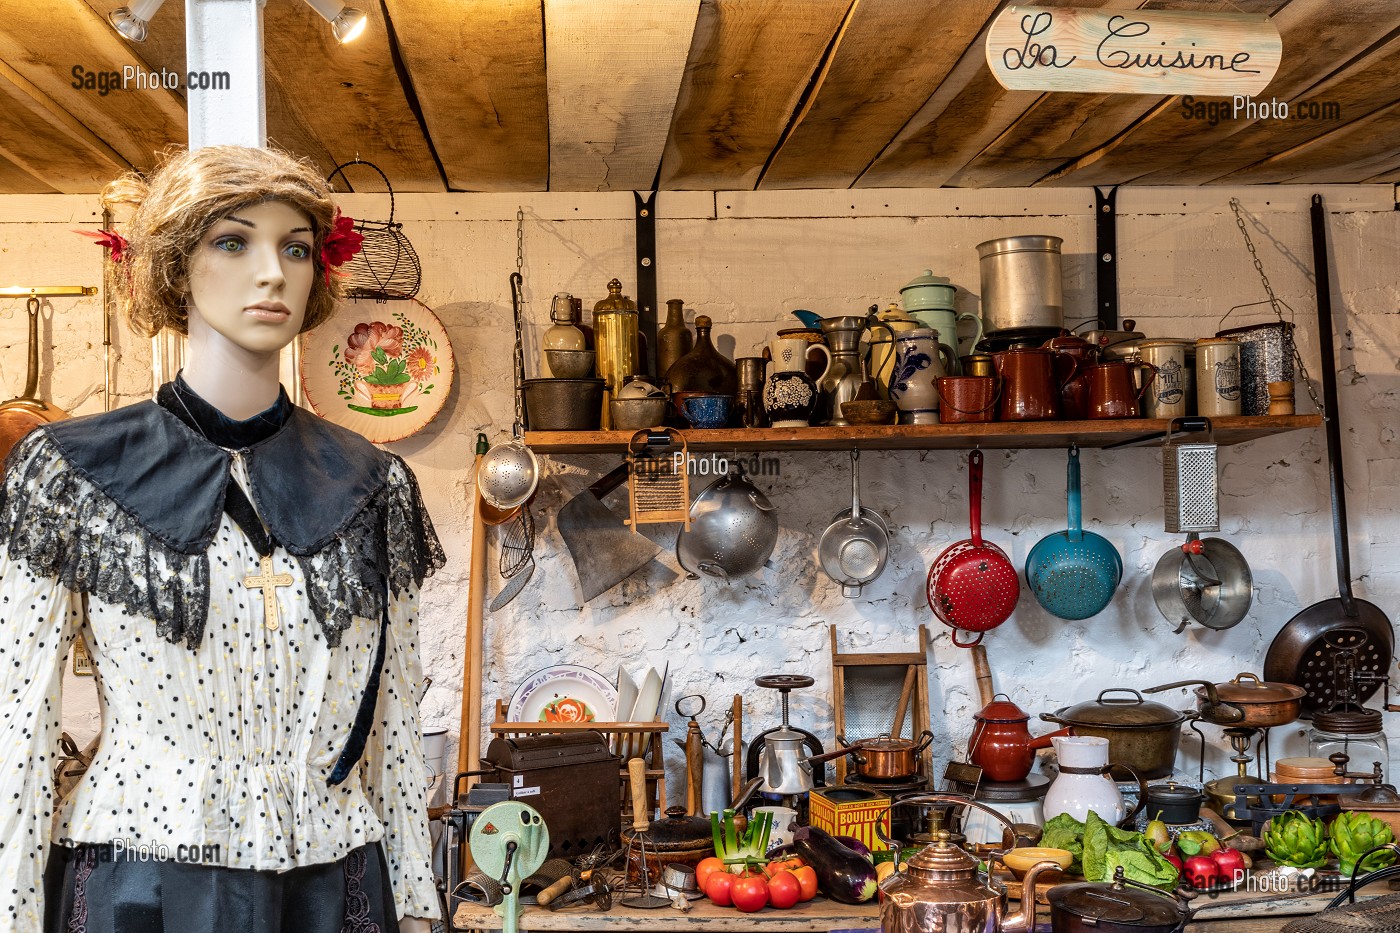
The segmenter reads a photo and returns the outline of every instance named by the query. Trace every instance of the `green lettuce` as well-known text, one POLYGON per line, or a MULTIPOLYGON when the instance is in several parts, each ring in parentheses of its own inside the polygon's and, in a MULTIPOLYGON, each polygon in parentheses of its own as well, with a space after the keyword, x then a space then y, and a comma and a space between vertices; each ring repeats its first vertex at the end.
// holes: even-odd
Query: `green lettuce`
POLYGON ((1090 811, 1084 825, 1082 864, 1084 877, 1089 881, 1112 882, 1117 867, 1122 866, 1126 878, 1145 884, 1169 890, 1176 887, 1179 872, 1146 838, 1142 833, 1120 829, 1104 821, 1095 812, 1090 811))
POLYGON ((1070 852, 1074 859, 1068 869, 1071 874, 1083 874, 1082 867, 1083 840, 1085 825, 1067 813, 1061 813, 1044 824, 1039 845, 1044 847, 1061 849, 1070 852))

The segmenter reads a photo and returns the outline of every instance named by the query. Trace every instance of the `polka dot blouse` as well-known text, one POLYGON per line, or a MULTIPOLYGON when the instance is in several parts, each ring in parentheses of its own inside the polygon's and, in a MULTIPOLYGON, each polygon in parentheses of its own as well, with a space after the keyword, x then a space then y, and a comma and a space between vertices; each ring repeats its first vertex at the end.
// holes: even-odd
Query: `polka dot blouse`
MULTIPOLYGON (((416 630, 417 587, 390 600, 390 622, 375 723, 360 764, 341 785, 326 783, 349 734, 377 647, 379 619, 356 618, 332 649, 311 614, 302 568, 279 548, 273 555, 274 573, 291 575, 292 584, 275 588, 279 624, 272 630, 264 622, 263 592, 243 586, 245 577, 259 572, 259 555, 243 532, 226 515, 209 549, 210 603, 204 635, 195 650, 159 637, 153 622, 91 596, 74 593, 0 552, 0 921, 0 930, 39 931, 43 922, 42 874, 49 844, 124 842, 127 846, 217 846, 217 865, 276 871, 342 859, 352 848, 383 839, 399 916, 438 917, 424 802, 426 784, 417 708, 423 681, 416 630), (103 733, 94 762, 69 796, 55 805, 52 785, 60 728, 62 669, 72 643, 81 637, 94 661, 103 711, 103 733)), ((389 483, 409 482, 397 466, 389 483)), ((53 478, 40 471, 31 481, 39 484, 53 478)), ((68 468, 57 458, 49 471, 68 468)))

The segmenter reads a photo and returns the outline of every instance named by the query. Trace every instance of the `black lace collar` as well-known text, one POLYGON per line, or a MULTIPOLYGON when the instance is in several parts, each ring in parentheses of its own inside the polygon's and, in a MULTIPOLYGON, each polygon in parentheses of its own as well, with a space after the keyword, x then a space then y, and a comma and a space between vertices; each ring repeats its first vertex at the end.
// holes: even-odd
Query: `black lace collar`
MULTIPOLYGON (((61 452, 85 477, 167 546, 186 555, 204 551, 218 529, 224 509, 224 490, 232 456, 157 403, 143 402, 108 413, 56 422, 43 428, 61 452)), ((241 450, 250 477, 254 504, 276 539, 295 555, 312 555, 321 549, 362 510, 385 483, 390 460, 362 437, 298 408, 292 408, 284 424, 268 437, 241 450)))

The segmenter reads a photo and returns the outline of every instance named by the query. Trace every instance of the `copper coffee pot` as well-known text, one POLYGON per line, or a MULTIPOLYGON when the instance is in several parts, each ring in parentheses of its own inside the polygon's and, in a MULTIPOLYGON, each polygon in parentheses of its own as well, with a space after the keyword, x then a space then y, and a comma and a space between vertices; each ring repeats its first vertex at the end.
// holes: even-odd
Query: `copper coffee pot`
POLYGON ((1145 362, 1111 361, 1089 366, 1087 374, 1087 405, 1086 416, 1092 419, 1135 418, 1140 416, 1140 400, 1156 378, 1157 368, 1145 362), (1140 389, 1134 387, 1133 371, 1136 367, 1148 371, 1140 389))
MULTIPOLYGON (((949 841, 948 831, 940 831, 937 840, 912 857, 903 869, 887 877, 879 886, 885 898, 881 904, 881 928, 884 933, 1025 933, 1034 928, 1035 897, 1023 897, 1019 911, 1006 915, 1005 889, 984 879, 978 872, 978 860, 949 841)), ((966 797, 946 794, 930 794, 906 798, 899 803, 917 805, 940 802, 972 806, 987 812, 1016 834, 1009 820, 1000 813, 966 797)), ((1056 862, 1044 861, 1033 864, 1022 883, 1024 891, 1033 892, 1040 873, 1060 869, 1056 862)))
POLYGON ((1087 417, 1088 380, 1087 368, 1099 360, 1099 347, 1079 336, 1066 331, 1060 335, 1050 339, 1042 346, 1058 354, 1065 355, 1074 359, 1076 365, 1074 374, 1062 384, 1060 391, 1062 417, 1069 420, 1081 420, 1087 417))

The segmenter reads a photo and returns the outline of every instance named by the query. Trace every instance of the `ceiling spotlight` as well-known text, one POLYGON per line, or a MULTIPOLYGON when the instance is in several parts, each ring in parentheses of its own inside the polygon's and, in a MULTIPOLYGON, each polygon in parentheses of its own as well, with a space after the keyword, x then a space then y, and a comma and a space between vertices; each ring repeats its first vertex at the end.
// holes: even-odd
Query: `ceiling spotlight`
POLYGON ((149 21, 161 7, 165 0, 135 0, 129 7, 123 6, 109 13, 108 18, 112 26, 127 39, 134 42, 142 42, 147 38, 149 21))
POLYGON ((367 17, 365 13, 357 9, 347 6, 339 0, 305 0, 309 5, 330 24, 334 35, 339 43, 343 44, 353 41, 363 32, 367 24, 367 17))

